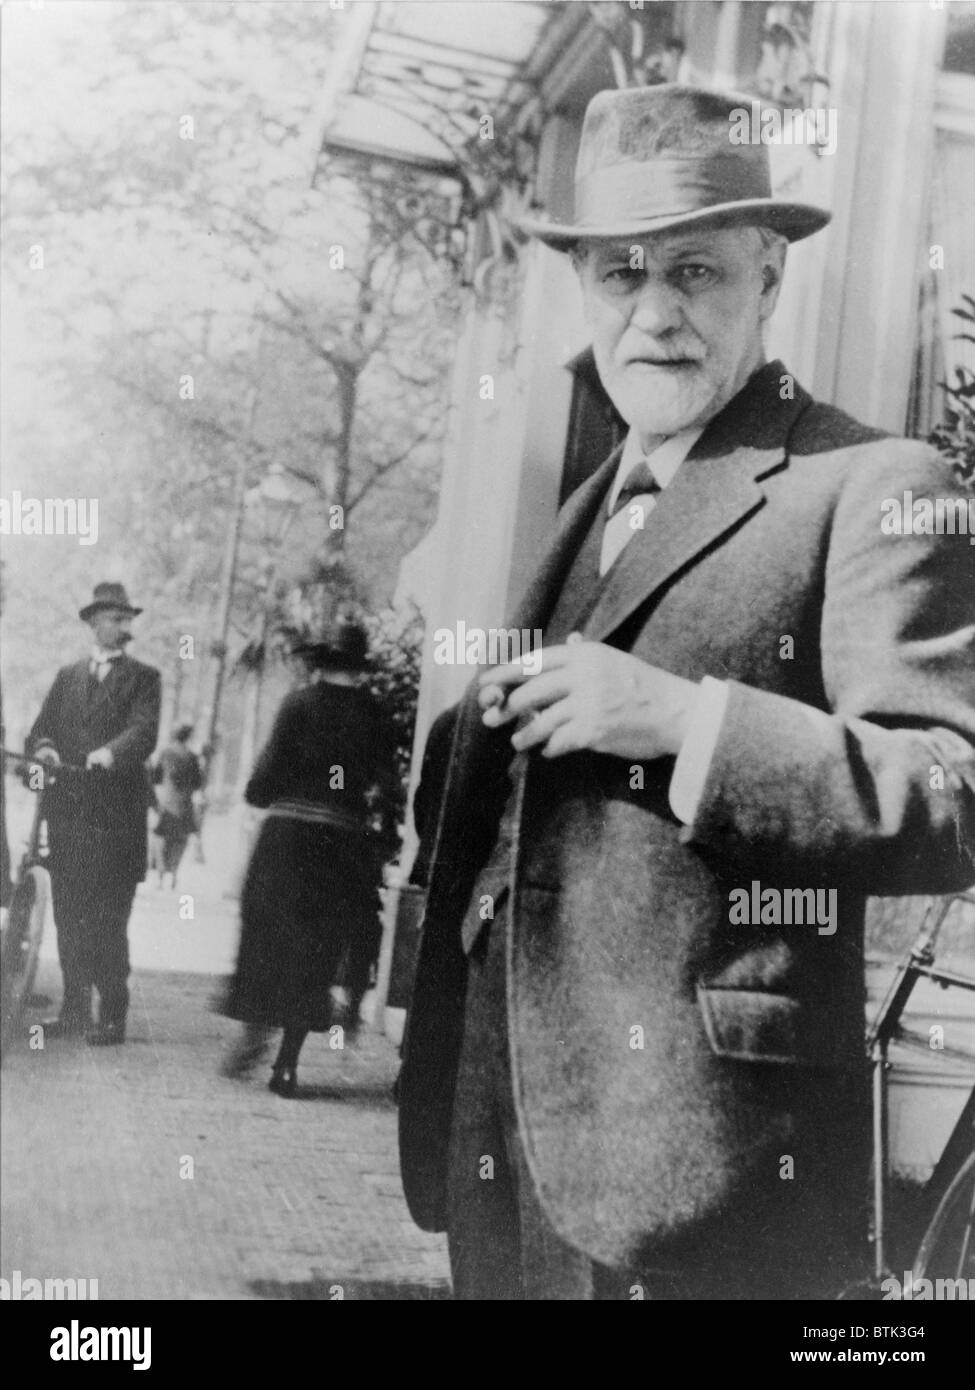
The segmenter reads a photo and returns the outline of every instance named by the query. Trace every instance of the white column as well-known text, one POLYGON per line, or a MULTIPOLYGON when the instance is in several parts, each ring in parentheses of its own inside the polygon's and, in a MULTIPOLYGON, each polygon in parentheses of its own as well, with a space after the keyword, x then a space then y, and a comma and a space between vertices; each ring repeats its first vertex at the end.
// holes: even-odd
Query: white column
POLYGON ((840 120, 833 224, 826 234, 830 241, 818 317, 813 391, 870 423, 899 433, 904 428, 915 348, 919 278, 926 253, 925 237, 934 133, 935 84, 944 40, 944 12, 921 0, 894 3, 838 4, 829 69, 840 120))

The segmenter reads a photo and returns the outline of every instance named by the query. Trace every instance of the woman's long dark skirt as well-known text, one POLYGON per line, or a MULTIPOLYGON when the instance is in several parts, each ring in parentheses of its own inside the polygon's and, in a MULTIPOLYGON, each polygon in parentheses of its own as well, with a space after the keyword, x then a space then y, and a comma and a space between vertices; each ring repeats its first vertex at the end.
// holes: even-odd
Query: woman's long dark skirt
POLYGON ((381 933, 378 865, 366 836, 326 826, 270 816, 264 823, 247 872, 241 900, 241 939, 237 968, 220 1011, 235 1019, 267 1025, 326 1032, 331 1022, 330 986, 347 982, 353 994, 361 993, 369 964, 377 955, 381 933))

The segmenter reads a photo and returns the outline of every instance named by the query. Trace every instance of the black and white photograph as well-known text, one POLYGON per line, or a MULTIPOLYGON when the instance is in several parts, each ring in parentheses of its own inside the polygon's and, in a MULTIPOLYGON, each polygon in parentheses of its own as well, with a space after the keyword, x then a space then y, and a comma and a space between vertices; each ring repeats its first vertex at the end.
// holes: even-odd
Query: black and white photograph
POLYGON ((186 1356, 163 1304, 382 1301, 644 1301, 661 1336, 675 1314, 693 1338, 777 1302, 784 1341, 766 1365, 932 1363, 975 1296, 975 0, 8 0, 0 14, 0 609, 3 765, 0 966, 0 1299, 46 1305, 41 1361, 117 1362, 140 1371, 186 1356))

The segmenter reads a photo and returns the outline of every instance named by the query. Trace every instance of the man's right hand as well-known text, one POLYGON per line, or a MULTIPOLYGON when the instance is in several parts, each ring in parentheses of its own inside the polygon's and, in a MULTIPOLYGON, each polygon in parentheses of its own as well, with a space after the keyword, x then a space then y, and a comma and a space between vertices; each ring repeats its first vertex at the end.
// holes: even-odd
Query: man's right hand
POLYGON ((48 768, 56 768, 61 766, 61 759, 56 749, 50 745, 46 745, 38 750, 33 756, 32 760, 39 763, 48 768))

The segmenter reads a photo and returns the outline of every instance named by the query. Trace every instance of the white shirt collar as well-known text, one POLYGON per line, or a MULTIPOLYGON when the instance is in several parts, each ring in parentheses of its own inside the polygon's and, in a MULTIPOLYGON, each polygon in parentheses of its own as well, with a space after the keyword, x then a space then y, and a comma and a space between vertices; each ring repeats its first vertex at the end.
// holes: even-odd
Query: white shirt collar
POLYGON ((612 487, 607 502, 607 511, 611 515, 625 479, 634 466, 645 456, 662 490, 668 486, 686 457, 703 432, 705 426, 687 428, 666 439, 648 455, 644 454, 637 431, 631 429, 626 438, 612 487))
POLYGON ((93 646, 91 653, 91 659, 97 665, 102 665, 114 658, 124 655, 121 649, 116 649, 106 650, 97 645, 93 646))

